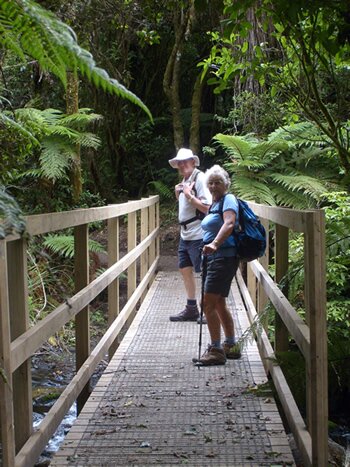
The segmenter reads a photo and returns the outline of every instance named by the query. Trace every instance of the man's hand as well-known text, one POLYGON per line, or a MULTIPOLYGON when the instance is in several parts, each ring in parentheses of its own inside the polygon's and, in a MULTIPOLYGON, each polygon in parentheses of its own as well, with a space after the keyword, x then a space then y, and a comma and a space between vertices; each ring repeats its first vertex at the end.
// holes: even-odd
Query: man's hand
POLYGON ((192 192, 195 182, 193 182, 188 185, 186 184, 183 185, 183 192, 187 199, 190 199, 192 194, 192 192))

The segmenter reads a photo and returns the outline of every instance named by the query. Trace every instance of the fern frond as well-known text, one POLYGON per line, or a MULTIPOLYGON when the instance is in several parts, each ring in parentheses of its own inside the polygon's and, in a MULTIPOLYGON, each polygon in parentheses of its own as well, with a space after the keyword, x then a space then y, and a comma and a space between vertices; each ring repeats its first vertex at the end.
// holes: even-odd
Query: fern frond
POLYGON ((40 143, 33 133, 20 123, 14 120, 5 113, 4 112, 0 112, 0 123, 2 122, 5 126, 11 129, 11 128, 15 130, 21 135, 30 139, 31 142, 36 145, 40 146, 40 143))
POLYGON ((302 192, 298 191, 290 191, 286 189, 280 185, 273 186, 273 190, 277 205, 287 207, 298 209, 309 209, 315 206, 315 201, 305 196, 302 192))
POLYGON ((270 141, 278 140, 278 141, 282 140, 290 142, 293 145, 314 145, 323 145, 327 140, 322 132, 322 135, 320 131, 316 125, 307 121, 305 121, 283 127, 280 127, 273 132, 269 134, 268 139, 270 141))
POLYGON ((91 109, 85 108, 80 108, 78 113, 71 114, 63 116, 61 120, 61 124, 72 128, 79 127, 86 128, 89 124, 103 119, 102 115, 94 113, 91 113, 91 109))
POLYGON ((152 120, 151 112, 140 99, 116 80, 109 77, 106 71, 98 67, 90 53, 78 45, 74 31, 67 25, 59 20, 50 12, 46 10, 32 0, 2 0, 0 4, 0 30, 1 42, 4 46, 23 58, 25 53, 38 61, 42 69, 50 71, 56 75, 66 87, 67 82, 66 75, 68 70, 75 72, 79 70, 84 75, 94 84, 106 91, 126 99, 142 108, 152 120))
POLYGON ((234 175, 232 182, 233 193, 237 196, 243 198, 243 199, 265 204, 272 205, 272 206, 276 204, 273 193, 271 191, 269 186, 258 180, 252 178, 244 177, 235 177, 234 175))
POLYGON ((320 199, 322 194, 326 191, 325 185, 317 179, 306 175, 294 172, 294 173, 285 174, 281 174, 277 173, 271 175, 271 179, 275 182, 281 185, 290 191, 299 191, 315 199, 320 199))
POLYGON ((223 148, 229 155, 235 159, 244 160, 249 156, 252 144, 247 141, 245 141, 242 137, 222 134, 218 134, 213 137, 223 148))
POLYGON ((43 150, 39 157, 42 173, 46 177, 51 180, 55 181, 63 176, 70 163, 70 160, 74 157, 74 153, 73 149, 68 146, 64 149, 62 144, 58 144, 52 140, 45 140, 43 143, 43 150), (70 148, 70 152, 68 151, 70 148))
MULTIPOLYGON (((54 235, 48 235, 45 239, 43 243, 44 246, 60 256, 70 259, 74 257, 74 235, 62 235, 56 234, 54 235)), ((89 240, 89 251, 94 252, 106 252, 102 245, 98 242, 93 240, 89 240)))
POLYGON ((173 198, 173 190, 169 189, 169 188, 164 182, 160 181, 152 181, 148 183, 149 187, 154 189, 156 193, 160 195, 160 197, 164 199, 168 199, 168 200, 173 198))
POLYGON ((83 147, 89 147, 95 149, 97 149, 101 144, 101 140, 99 137, 92 133, 80 133, 77 138, 76 140, 77 144, 81 145, 83 147))

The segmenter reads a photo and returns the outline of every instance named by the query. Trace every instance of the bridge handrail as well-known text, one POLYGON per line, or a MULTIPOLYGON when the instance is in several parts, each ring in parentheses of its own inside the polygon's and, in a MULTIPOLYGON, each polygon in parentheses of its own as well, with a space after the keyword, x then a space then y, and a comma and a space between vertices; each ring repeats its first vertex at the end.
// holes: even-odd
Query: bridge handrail
POLYGON ((1 417, 2 463, 4 467, 26 467, 34 464, 76 398, 79 411, 89 396, 89 379, 108 350, 111 356, 117 346, 117 338, 124 324, 132 319, 138 302, 143 299, 151 282, 154 278, 159 257, 159 196, 151 197, 117 205, 32 216, 26 218, 27 231, 25 236, 11 235, 0 241, 0 409, 1 417), (35 325, 29 326, 27 271, 27 237, 74 227, 75 245, 75 283, 76 293, 35 325), (33 433, 32 416, 32 391, 30 358, 45 341, 72 318, 76 318, 76 347, 77 373, 36 430, 33 433), (89 278, 88 223, 108 220, 108 269, 90 283, 89 278), (108 287, 108 297, 109 329, 91 353, 88 304, 108 287), (120 260, 119 253, 119 217, 128 215, 128 251, 120 260), (127 294, 128 301, 119 313, 119 275, 128 270, 127 294))
MULTIPOLYGON (((275 224, 274 246, 275 258, 275 283, 267 272, 269 261, 268 255, 269 245, 266 254, 262 259, 247 264, 247 285, 250 295, 244 297, 251 323, 255 317, 255 309, 262 312, 269 298, 276 311, 274 350, 266 337, 258 336, 258 346, 267 372, 271 374, 280 400, 302 457, 305 466, 328 466, 328 381, 326 299, 325 232, 325 215, 323 210, 300 210, 262 205, 251 202, 247 202, 253 210, 260 217, 269 235, 270 221, 275 224), (300 317, 277 284, 284 277, 288 270, 289 229, 304 234, 305 307, 306 311, 305 321, 300 317), (305 359, 306 375, 306 422, 305 424, 280 368, 276 363, 275 352, 288 350, 288 332, 290 333, 305 359)), ((237 280, 243 283, 238 274, 237 280)))

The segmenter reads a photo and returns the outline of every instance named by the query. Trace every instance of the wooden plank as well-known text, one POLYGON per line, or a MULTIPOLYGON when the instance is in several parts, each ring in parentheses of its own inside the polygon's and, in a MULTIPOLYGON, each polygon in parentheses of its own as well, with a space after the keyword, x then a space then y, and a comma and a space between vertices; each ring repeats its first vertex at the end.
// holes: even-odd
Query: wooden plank
POLYGON ((325 250, 325 216, 324 211, 320 210, 314 212, 308 216, 307 229, 305 236, 305 301, 306 315, 310 329, 310 359, 307 363, 307 387, 308 395, 307 399, 308 405, 307 409, 308 425, 313 440, 312 459, 313 465, 327 466, 328 460, 328 397, 327 330, 326 301, 326 273, 325 250))
MULTIPOLYGON (((146 238, 149 232, 149 212, 148 208, 145 208, 141 210, 140 228, 140 241, 141 241, 145 238, 146 238)), ((140 260, 140 279, 142 280, 145 275, 147 272, 149 264, 149 251, 147 250, 141 255, 140 260)), ((142 300, 145 298, 143 295, 142 300)))
MULTIPOLYGON (((86 223, 85 225, 74 227, 74 269, 75 293, 77 293, 89 284, 89 231, 88 226, 86 223)), ((76 371, 78 371, 90 354, 90 328, 89 305, 87 305, 78 312, 75 319, 76 353, 76 371)), ((77 413, 79 414, 90 394, 89 381, 80 394, 77 400, 77 413)))
MULTIPOLYGON (((261 222, 264 227, 266 232, 267 242, 267 246, 264 254, 260 259, 259 257, 259 262, 266 271, 268 271, 269 261, 269 221, 265 219, 261 219, 261 222)), ((259 313, 263 312, 268 302, 268 298, 264 289, 259 282, 258 284, 257 293, 257 309, 259 313)))
POLYGON ((257 281, 255 276, 251 268, 251 263, 246 263, 247 267, 247 287, 249 291, 250 295, 255 307, 257 306, 257 281))
MULTIPOLYGON (((27 242, 23 239, 7 244, 7 252, 9 303, 10 310, 11 340, 13 340, 29 329, 30 325, 29 319, 28 298, 27 248, 27 242)), ((13 380, 13 402, 16 448, 17 453, 32 433, 33 425, 32 396, 31 361, 27 360, 16 370, 12 376, 13 380)))
MULTIPOLYGON (((119 218, 108 219, 108 266, 109 268, 119 261, 120 256, 119 245, 119 218)), ((119 278, 117 277, 108 287, 108 324, 110 325, 115 319, 119 313, 119 278)), ((118 339, 110 346, 109 353, 109 358, 111 359, 113 355, 119 344, 118 339)))
POLYGON ((3 467, 11 467, 14 465, 15 451, 14 413, 12 395, 13 391, 12 384, 11 358, 10 351, 10 316, 8 286, 7 249, 5 240, 0 240, 0 415, 2 451, 2 461, 3 467))
MULTIPOLYGON (((148 198, 134 201, 130 201, 126 203, 111 205, 103 207, 84 209, 54 213, 35 215, 25 217, 26 225, 26 232, 32 236, 73 227, 80 225, 98 221, 106 220, 115 217, 121 216, 142 208, 153 205, 159 202, 159 196, 155 195, 148 198)), ((5 239, 8 241, 19 239, 19 235, 10 235, 5 239)))
POLYGON ((306 228, 307 217, 309 213, 314 211, 299 210, 293 209, 274 206, 261 205, 250 201, 246 201, 251 208, 258 216, 271 221, 277 224, 282 225, 291 229, 296 232, 304 232, 306 228))
POLYGON ((134 261, 153 242, 158 234, 158 230, 154 230, 151 234, 132 251, 128 253, 114 265, 98 277, 86 287, 58 307, 42 320, 11 343, 11 362, 13 371, 26 360, 55 332, 59 329, 77 314, 80 310, 91 302, 100 293, 134 261))
MULTIPOLYGON (((307 431, 306 426, 280 367, 276 362, 276 358, 271 345, 265 331, 262 329, 261 333, 256 335, 259 351, 264 365, 267 371, 271 375, 286 417, 289 425, 301 454, 305 467, 312 467, 312 445, 310 433, 307 431)), ((257 313, 246 286, 239 271, 238 270, 236 277, 247 311, 248 316, 251 323, 255 321, 257 317, 257 313)))
POLYGON ((155 274, 159 258, 157 258, 151 266, 148 273, 139 285, 116 319, 112 324, 96 346, 92 351, 89 357, 65 389, 48 413, 35 432, 16 456, 15 467, 27 467, 34 464, 58 426, 80 392, 94 372, 98 364, 103 358, 109 347, 121 330, 133 309, 151 280, 155 274))
MULTIPOLYGON (((276 223, 275 236, 275 280, 278 285, 288 271, 288 259, 289 241, 289 229, 276 223)), ((283 351, 287 351, 289 347, 289 335, 287 327, 284 324, 278 313, 275 313, 275 345, 274 347, 276 352, 283 351)), ((286 286, 281 289, 284 295, 288 298, 288 289, 286 286)))
MULTIPOLYGON (((128 238, 127 246, 128 252, 132 251, 136 247, 137 243, 137 222, 136 211, 128 214, 127 238, 128 238)), ((136 268, 136 261, 128 267, 127 296, 129 299, 136 288, 137 279, 136 268)))
MULTIPOLYGON (((149 207, 149 227, 150 231, 153 231, 157 227, 155 215, 155 205, 153 205, 149 207)), ((149 248, 149 260, 152 264, 156 257, 156 250, 155 239, 151 244, 149 248)))
POLYGON ((281 291, 268 274, 256 260, 250 263, 253 271, 265 290, 269 298, 286 326, 303 354, 306 361, 309 361, 310 341, 310 333, 309 328, 307 325, 298 314, 281 291))

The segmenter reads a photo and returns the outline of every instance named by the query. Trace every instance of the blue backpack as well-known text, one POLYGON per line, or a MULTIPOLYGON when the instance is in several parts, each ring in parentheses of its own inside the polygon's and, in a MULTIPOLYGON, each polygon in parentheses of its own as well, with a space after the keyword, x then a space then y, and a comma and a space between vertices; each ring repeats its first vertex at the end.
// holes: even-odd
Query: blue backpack
MULTIPOLYGON (((243 261, 248 262, 256 259, 260 257, 265 253, 266 245, 266 232, 258 217, 253 212, 245 201, 237 198, 239 209, 239 218, 238 216, 239 225, 238 229, 233 230, 232 234, 235 240, 237 252, 237 256, 243 261)), ((225 195, 220 201, 220 202, 218 211, 223 218, 223 206, 225 195)))

